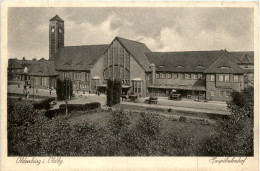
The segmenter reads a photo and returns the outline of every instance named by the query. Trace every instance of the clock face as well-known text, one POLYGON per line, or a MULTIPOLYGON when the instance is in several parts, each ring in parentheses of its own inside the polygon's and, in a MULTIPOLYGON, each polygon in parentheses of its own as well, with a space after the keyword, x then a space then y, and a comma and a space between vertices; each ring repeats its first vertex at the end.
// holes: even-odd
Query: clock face
POLYGON ((59 33, 62 33, 62 30, 63 29, 59 28, 59 33))
POLYGON ((54 33, 55 31, 54 27, 53 29, 52 27, 51 32, 54 33))

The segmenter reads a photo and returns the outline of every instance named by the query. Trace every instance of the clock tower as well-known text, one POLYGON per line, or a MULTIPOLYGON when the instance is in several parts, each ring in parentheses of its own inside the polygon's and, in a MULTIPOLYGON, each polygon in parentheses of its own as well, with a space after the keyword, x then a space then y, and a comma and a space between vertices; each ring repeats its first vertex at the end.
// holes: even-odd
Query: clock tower
POLYGON ((56 16, 51 19, 50 18, 49 27, 49 60, 54 60, 55 56, 53 55, 62 47, 64 47, 64 22, 57 14, 56 16))

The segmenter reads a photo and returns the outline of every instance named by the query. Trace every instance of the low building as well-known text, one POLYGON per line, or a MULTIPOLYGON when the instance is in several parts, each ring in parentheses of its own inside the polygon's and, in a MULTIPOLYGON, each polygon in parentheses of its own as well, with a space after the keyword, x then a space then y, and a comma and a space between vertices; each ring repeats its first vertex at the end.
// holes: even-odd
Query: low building
POLYGON ((28 74, 28 78, 30 81, 30 85, 35 87, 36 88, 56 88, 56 77, 59 76, 58 72, 55 70, 54 65, 54 61, 49 61, 42 58, 38 61, 32 64, 29 68, 28 74))

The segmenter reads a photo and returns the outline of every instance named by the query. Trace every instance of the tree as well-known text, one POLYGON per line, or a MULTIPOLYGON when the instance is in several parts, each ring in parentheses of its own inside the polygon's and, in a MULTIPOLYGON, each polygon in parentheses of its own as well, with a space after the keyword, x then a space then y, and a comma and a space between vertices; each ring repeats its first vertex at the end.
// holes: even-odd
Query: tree
POLYGON ((62 85, 63 89, 62 87, 63 93, 63 99, 70 99, 72 97, 73 89, 72 82, 70 78, 65 78, 63 81, 62 85))
POLYGON ((72 97, 73 91, 73 86, 72 82, 70 78, 66 78, 63 80, 62 80, 58 77, 56 81, 56 89, 57 99, 59 100, 63 100, 67 98, 68 98, 68 99, 72 97))
POLYGON ((57 77, 56 82, 56 88, 57 100, 63 100, 63 82, 62 84, 63 81, 59 78, 61 77, 57 77))
POLYGON ((231 113, 227 118, 219 119, 215 128, 217 135, 213 136, 210 140, 207 140, 204 147, 203 147, 206 151, 205 155, 224 156, 253 156, 254 149, 253 146, 253 140, 254 134, 253 130, 254 126, 254 121, 253 117, 254 113, 254 87, 249 87, 240 92, 234 92, 231 94, 232 100, 228 102, 228 108, 231 113))
POLYGON ((115 78, 114 81, 113 96, 113 104, 117 104, 120 103, 120 99, 122 91, 122 87, 121 80, 120 78, 115 78))
POLYGON ((107 88, 106 93, 107 91, 107 106, 110 106, 110 108, 113 104, 113 89, 114 83, 112 79, 110 77, 107 82, 107 88))

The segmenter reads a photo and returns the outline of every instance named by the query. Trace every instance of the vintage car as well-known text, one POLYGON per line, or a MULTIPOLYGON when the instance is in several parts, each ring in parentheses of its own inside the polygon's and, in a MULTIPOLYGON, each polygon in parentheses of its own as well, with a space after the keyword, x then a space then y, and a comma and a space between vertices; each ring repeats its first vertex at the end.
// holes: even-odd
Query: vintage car
POLYGON ((204 97, 206 96, 200 95, 196 96, 194 99, 194 101, 203 102, 207 102, 211 99, 204 97))
POLYGON ((182 98, 181 94, 171 94, 168 98, 168 100, 176 100, 181 101, 182 99, 182 98))
POLYGON ((128 101, 137 103, 138 102, 139 102, 138 96, 136 95, 129 95, 127 100, 127 96, 122 96, 122 101, 123 99, 123 98, 128 101))
POLYGON ((158 102, 158 98, 156 97, 149 97, 149 99, 147 99, 146 98, 145 103, 152 104, 157 104, 158 102))

